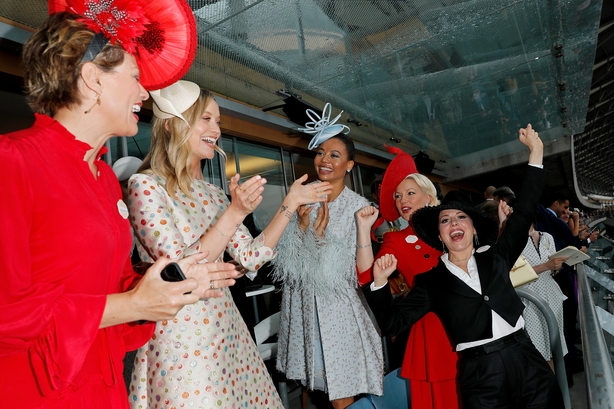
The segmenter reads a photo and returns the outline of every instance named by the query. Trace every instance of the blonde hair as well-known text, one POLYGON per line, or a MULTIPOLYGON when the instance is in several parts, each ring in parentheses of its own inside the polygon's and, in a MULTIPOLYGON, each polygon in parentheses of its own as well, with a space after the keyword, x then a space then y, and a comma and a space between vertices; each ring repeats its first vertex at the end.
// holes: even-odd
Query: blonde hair
POLYGON ((414 173, 409 175, 404 179, 410 179, 414 180, 424 194, 431 196, 432 200, 428 204, 428 206, 436 206, 440 203, 437 197, 437 192, 435 187, 433 183, 425 176, 418 173, 414 173))
MULTIPOLYGON (((82 58, 95 33, 79 20, 80 16, 65 11, 51 15, 25 44, 22 55, 22 64, 24 71, 24 79, 28 104, 35 112, 52 116, 61 108, 70 108, 81 103, 79 92, 79 81, 83 64, 82 58)), ((124 62, 124 50, 121 46, 108 43, 91 62, 105 72, 109 72, 124 62)))
MULTIPOLYGON (((151 173, 164 178, 166 182, 166 188, 170 196, 177 200, 176 192, 177 188, 192 199, 190 188, 193 179, 190 168, 191 148, 189 141, 192 131, 196 127, 209 103, 214 100, 213 95, 207 91, 201 89, 200 95, 193 105, 181 114, 188 121, 189 126, 181 118, 175 117, 164 119, 154 117, 152 124, 151 145, 150 150, 137 172, 151 173)), ((217 144, 214 150, 226 160, 226 154, 217 144)))

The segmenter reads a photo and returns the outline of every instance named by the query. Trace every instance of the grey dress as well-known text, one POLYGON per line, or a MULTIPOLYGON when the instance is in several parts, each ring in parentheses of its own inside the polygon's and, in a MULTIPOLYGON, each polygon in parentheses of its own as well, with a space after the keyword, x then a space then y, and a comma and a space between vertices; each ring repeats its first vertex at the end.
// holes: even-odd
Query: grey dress
POLYGON ((299 380, 311 389, 325 390, 332 400, 368 393, 379 395, 383 394, 383 363, 381 338, 362 293, 358 288, 355 260, 356 256, 356 237, 355 212, 369 203, 366 199, 347 188, 329 205, 329 221, 323 240, 317 237, 312 226, 317 214, 318 203, 310 214, 311 226, 304 232, 299 228, 296 214, 284 234, 277 247, 277 258, 273 260, 276 278, 283 281, 280 329, 278 337, 278 350, 277 369, 286 374, 286 378, 299 380))

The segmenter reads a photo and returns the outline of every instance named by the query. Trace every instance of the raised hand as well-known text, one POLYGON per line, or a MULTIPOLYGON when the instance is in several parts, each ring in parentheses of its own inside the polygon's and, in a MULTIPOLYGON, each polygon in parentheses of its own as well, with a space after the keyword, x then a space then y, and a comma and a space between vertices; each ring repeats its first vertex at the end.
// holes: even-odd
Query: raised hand
POLYGON ((359 231, 366 229, 370 229, 377 219, 379 215, 379 210, 374 206, 367 206, 358 210, 355 214, 356 221, 359 231))
POLYGON ((268 182, 259 175, 254 176, 240 185, 238 183, 241 175, 237 174, 232 177, 229 185, 229 189, 232 199, 229 207, 232 208, 244 217, 253 212, 263 199, 261 195, 264 190, 264 185, 268 182))
POLYGON ((387 281, 389 276, 396 270, 397 265, 397 261, 396 257, 392 254, 386 254, 381 257, 375 260, 373 266, 373 270, 374 280, 375 286, 380 287, 384 285, 387 281))
POLYGON ((502 200, 500 202, 499 200, 498 210, 499 226, 501 227, 505 221, 506 220, 512 215, 513 211, 512 207, 509 206, 506 201, 502 200))
POLYGON ((543 143, 539 137, 537 132, 532 128, 531 124, 528 124, 526 128, 519 128, 519 141, 528 147, 530 151, 529 163, 537 165, 542 165, 543 157, 543 143))

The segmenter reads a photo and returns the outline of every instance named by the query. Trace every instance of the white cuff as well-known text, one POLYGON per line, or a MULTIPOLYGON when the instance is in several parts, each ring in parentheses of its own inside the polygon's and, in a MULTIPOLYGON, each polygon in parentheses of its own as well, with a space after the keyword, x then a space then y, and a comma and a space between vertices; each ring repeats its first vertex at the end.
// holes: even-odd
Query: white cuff
POLYGON ((376 291, 383 288, 384 287, 389 283, 387 281, 384 285, 377 287, 375 286, 375 282, 373 281, 370 285, 371 292, 372 291, 376 291))

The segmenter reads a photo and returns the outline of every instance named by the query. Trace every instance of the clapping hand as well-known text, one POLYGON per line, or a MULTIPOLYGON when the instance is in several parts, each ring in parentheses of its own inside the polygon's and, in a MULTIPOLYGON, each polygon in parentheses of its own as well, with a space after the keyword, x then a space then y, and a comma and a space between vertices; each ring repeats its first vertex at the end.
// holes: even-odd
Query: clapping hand
POLYGON ((306 185, 302 184, 308 179, 307 173, 293 183, 288 193, 287 197, 294 202, 296 206, 327 201, 328 195, 332 194, 332 185, 328 182, 321 182, 323 181, 316 182, 306 185))
POLYGON ((244 217, 253 212, 263 199, 261 195, 264 190, 264 186, 267 182, 267 180, 258 175, 251 178, 240 185, 238 183, 241 175, 237 174, 232 177, 229 185, 229 189, 232 198, 230 207, 241 213, 244 217))
POLYGON ((317 216, 314 222, 314 228, 318 237, 323 238, 324 236, 324 232, 327 226, 329 221, 329 217, 328 204, 327 202, 323 202, 318 210, 317 216))

